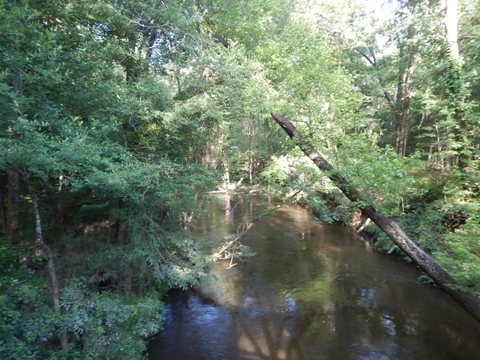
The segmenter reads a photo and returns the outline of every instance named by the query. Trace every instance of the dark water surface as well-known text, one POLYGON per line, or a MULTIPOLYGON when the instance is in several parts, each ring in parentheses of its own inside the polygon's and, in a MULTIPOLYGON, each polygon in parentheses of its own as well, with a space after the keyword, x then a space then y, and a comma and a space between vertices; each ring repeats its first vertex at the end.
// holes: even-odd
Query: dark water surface
MULTIPOLYGON (((165 313, 164 330, 150 343, 149 356, 151 360, 236 359, 443 359, 480 359, 480 325, 448 296, 438 289, 419 283, 417 279, 420 273, 415 267, 388 256, 370 251, 345 228, 335 225, 324 225, 312 220, 307 210, 296 206, 282 206, 269 216, 256 223, 242 241, 257 254, 230 268, 230 261, 220 261, 214 268, 211 276, 197 292, 170 292, 165 313)), ((240 200, 232 210, 227 212, 212 206, 210 220, 195 226, 195 231, 205 239, 205 247, 218 247, 218 240, 225 236, 234 234, 244 219, 260 213, 266 208, 266 204, 255 204, 250 200, 240 200)))

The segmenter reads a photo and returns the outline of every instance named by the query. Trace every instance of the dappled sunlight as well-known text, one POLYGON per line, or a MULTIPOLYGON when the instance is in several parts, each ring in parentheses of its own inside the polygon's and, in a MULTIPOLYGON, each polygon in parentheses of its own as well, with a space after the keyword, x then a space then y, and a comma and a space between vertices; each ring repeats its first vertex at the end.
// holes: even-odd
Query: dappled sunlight
POLYGON ((303 359, 301 355, 301 350, 286 325, 275 324, 271 325, 265 324, 258 326, 259 329, 252 330, 247 321, 241 321, 239 326, 240 332, 237 343, 238 353, 242 355, 242 358, 255 360, 270 359, 274 360, 303 359))

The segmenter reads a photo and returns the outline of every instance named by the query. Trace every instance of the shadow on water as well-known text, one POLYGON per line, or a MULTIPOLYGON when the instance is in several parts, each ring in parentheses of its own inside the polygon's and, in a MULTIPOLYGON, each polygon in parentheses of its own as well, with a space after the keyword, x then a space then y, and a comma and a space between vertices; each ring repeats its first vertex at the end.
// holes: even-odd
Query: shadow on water
MULTIPOLYGON (((480 325, 445 294, 437 289, 419 283, 417 279, 420 273, 415 267, 387 256, 366 250, 361 242, 340 226, 320 224, 311 220, 308 211, 296 206, 283 206, 267 217, 255 224, 243 240, 257 255, 229 269, 229 261, 220 262, 215 265, 210 276, 198 290, 187 292, 174 291, 169 294, 165 314, 164 330, 149 344, 149 359, 247 359, 251 360, 272 359, 276 360, 331 359, 480 359, 480 325)), ((266 209, 266 203, 242 200, 231 203, 226 211, 223 206, 211 205, 209 220, 195 225, 195 231, 204 238, 205 247, 218 247, 218 239, 233 233, 246 217, 252 218, 266 209)))

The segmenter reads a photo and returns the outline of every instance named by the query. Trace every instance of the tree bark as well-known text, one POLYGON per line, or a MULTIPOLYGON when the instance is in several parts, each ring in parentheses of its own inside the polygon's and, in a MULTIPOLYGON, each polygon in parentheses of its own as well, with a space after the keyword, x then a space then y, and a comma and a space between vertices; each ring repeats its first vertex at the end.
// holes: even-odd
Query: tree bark
MULTIPOLYGON (((15 237, 19 227, 19 210, 18 206, 19 190, 19 174, 15 171, 8 171, 8 184, 7 205, 8 209, 7 218, 7 238, 12 244, 15 240, 15 237)), ((23 96, 23 82, 21 68, 16 68, 11 75, 12 78, 11 83, 12 90, 19 99, 23 96)), ((10 137, 14 139, 15 135, 12 127, 11 120, 7 119, 6 124, 7 132, 10 133, 10 137)))
POLYGON ((116 222, 115 225, 115 230, 114 241, 118 244, 122 243, 123 238, 122 225, 121 215, 120 212, 124 209, 126 205, 124 200, 125 199, 121 198, 118 201, 118 205, 119 217, 116 222))
POLYGON ((8 210, 7 214, 8 230, 8 238, 10 242, 13 242, 19 226, 19 211, 18 207, 19 185, 19 176, 17 172, 13 171, 8 171, 8 185, 7 206, 8 210))
POLYGON ((454 118, 459 127, 455 132, 455 139, 461 146, 457 151, 458 167, 460 171, 467 172, 469 157, 469 147, 467 135, 467 124, 465 118, 465 85, 462 76, 462 62, 459 49, 458 40, 458 0, 445 0, 445 15, 444 19, 445 31, 445 36, 448 48, 448 61, 449 65, 447 75, 447 80, 452 85, 447 89, 447 93, 450 99, 450 108, 453 110, 454 118))
MULTIPOLYGON (((1 231, 3 234, 7 234, 7 223, 7 215, 4 198, 3 192, 3 188, 1 181, 0 183, 0 220, 2 225, 1 226, 1 231)), ((2 179, 0 176, 0 182, 2 179)))
MULTIPOLYGON (((395 221, 382 215, 372 206, 359 206, 359 209, 369 218, 424 271, 445 291, 480 322, 480 299, 470 294, 464 293, 456 289, 456 282, 448 273, 435 262, 433 258, 413 242, 403 231, 395 221)), ((353 202, 365 203, 366 199, 362 197, 358 191, 349 183, 347 179, 337 172, 329 162, 315 149, 311 143, 302 139, 300 135, 287 118, 275 113, 271 113, 272 117, 283 129, 295 143, 315 164, 321 170, 327 172, 327 175, 340 190, 353 202)))
MULTIPOLYGON (((42 231, 41 219, 38 202, 38 198, 34 192, 30 182, 28 174, 24 174, 23 178, 27 187, 27 190, 31 198, 35 221, 35 227, 36 245, 47 258, 47 268, 50 279, 54 310, 59 315, 61 315, 60 289, 57 274, 55 267, 53 253, 51 249, 44 241, 42 231)), ((60 332, 60 342, 63 349, 67 348, 67 340, 66 333, 63 331, 60 332)))
POLYGON ((460 57, 458 42, 458 19, 457 14, 458 4, 458 0, 446 0, 445 7, 445 16, 444 20, 446 33, 446 39, 449 47, 450 55, 454 60, 459 61, 460 57))
MULTIPOLYGON (((397 92, 394 110, 395 116, 395 125, 396 135, 395 148, 398 154, 405 156, 407 152, 407 143, 409 131, 410 105, 410 101, 413 90, 413 86, 412 77, 414 68, 416 63, 417 53, 416 47, 410 44, 404 44, 400 43, 399 68, 397 84, 397 92)), ((409 42, 413 40, 414 35, 413 30, 409 27, 408 32, 407 41, 409 42)))

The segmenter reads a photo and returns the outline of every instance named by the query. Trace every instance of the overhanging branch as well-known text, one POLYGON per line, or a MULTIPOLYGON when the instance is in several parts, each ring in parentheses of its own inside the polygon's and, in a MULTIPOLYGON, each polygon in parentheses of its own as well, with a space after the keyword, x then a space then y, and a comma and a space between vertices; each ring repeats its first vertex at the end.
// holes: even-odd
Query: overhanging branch
MULTIPOLYGON (((394 220, 381 215, 373 206, 358 206, 361 211, 369 218, 427 274, 444 290, 480 322, 480 299, 470 294, 457 290, 456 282, 445 270, 436 263, 434 259, 411 240, 394 220)), ((271 116, 284 130, 295 143, 315 164, 320 170, 325 171, 327 176, 352 202, 362 204, 369 203, 350 183, 346 178, 336 171, 333 167, 314 147, 311 143, 303 139, 291 122, 285 117, 272 111, 271 116)))

